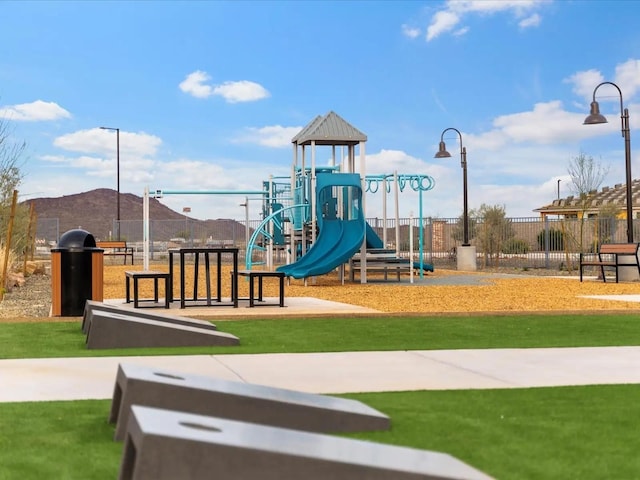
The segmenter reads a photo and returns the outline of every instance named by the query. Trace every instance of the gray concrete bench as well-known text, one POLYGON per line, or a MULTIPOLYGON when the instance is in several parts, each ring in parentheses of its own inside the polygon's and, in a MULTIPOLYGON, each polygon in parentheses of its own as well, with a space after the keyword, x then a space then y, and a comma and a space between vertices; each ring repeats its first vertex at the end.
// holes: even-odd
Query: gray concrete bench
POLYGON ((226 333, 203 328, 169 323, 153 319, 130 316, 123 313, 116 313, 97 310, 92 313, 92 317, 87 329, 86 344, 88 349, 137 348, 168 347, 203 346, 230 346, 239 344, 239 340, 236 336, 226 333))
POLYGON ((117 373, 110 413, 109 422, 116 423, 115 440, 123 440, 131 407, 135 404, 176 410, 309 431, 324 432, 347 432, 385 430, 390 427, 389 417, 359 401, 265 386, 224 380, 210 377, 171 372, 146 366, 120 364, 117 373))
POLYGON ((134 405, 128 426, 119 473, 119 480, 231 479, 236 480, 393 480, 448 479, 487 480, 491 477, 448 454, 276 427, 134 405))
POLYGON ((189 326, 211 330, 217 330, 216 326, 208 321, 165 313, 155 313, 147 309, 139 310, 125 308, 92 300, 87 300, 84 309, 82 325, 82 332, 86 334, 90 326, 95 311, 121 314, 133 317, 149 319, 161 322, 189 326))

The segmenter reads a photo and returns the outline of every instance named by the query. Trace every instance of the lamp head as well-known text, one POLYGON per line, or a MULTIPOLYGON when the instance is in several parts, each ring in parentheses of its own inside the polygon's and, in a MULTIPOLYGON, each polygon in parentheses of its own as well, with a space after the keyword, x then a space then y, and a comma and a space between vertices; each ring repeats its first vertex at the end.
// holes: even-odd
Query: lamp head
POLYGON ((444 141, 440 141, 439 144, 439 151, 435 154, 434 158, 447 158, 451 157, 451 154, 446 150, 446 146, 444 141))
POLYGON ((597 101, 591 102, 590 113, 585 119, 583 123, 584 125, 593 124, 597 124, 608 123, 606 118, 600 113, 599 109, 599 105, 597 101))

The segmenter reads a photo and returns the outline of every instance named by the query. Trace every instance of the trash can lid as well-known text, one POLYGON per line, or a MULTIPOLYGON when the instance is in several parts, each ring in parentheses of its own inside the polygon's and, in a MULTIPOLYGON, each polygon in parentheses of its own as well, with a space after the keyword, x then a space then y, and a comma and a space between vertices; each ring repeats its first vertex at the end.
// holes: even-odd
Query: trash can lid
POLYGON ((90 233, 82 229, 73 229, 62 234, 58 243, 58 247, 63 248, 96 248, 96 242, 94 236, 90 233))

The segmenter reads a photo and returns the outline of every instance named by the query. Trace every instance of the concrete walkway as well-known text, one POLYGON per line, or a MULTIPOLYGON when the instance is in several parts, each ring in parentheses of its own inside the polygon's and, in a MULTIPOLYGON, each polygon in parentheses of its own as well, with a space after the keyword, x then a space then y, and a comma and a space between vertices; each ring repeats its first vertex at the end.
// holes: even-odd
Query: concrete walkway
POLYGON ((640 347, 590 347, 584 348, 510 349, 407 351, 286 354, 168 356, 146 357, 113 357, 26 359, 0 360, 0 402, 88 399, 108 399, 112 397, 117 367, 120 362, 156 366, 159 371, 180 372, 219 377, 225 379, 317 393, 379 392, 383 391, 513 388, 576 385, 640 383, 640 347))

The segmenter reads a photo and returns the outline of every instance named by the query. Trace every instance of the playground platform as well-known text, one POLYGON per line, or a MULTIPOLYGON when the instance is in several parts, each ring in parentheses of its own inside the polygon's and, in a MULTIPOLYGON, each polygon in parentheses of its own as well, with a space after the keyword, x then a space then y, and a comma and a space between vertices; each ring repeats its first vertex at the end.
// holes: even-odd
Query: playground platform
MULTIPOLYGON (((264 297, 264 305, 257 301, 258 306, 251 308, 247 299, 240 299, 238 309, 226 305, 215 306, 191 306, 181 309, 179 302, 171 302, 169 310, 159 303, 157 308, 153 308, 153 313, 160 315, 167 314, 188 316, 192 317, 223 318, 227 319, 240 317, 244 318, 248 317, 297 316, 311 315, 315 316, 332 315, 356 315, 377 314, 382 313, 377 310, 360 306, 309 297, 285 297, 285 307, 279 307, 277 297, 264 297)), ((127 309, 134 309, 133 303, 126 304, 124 299, 108 299, 105 303, 127 309)))

